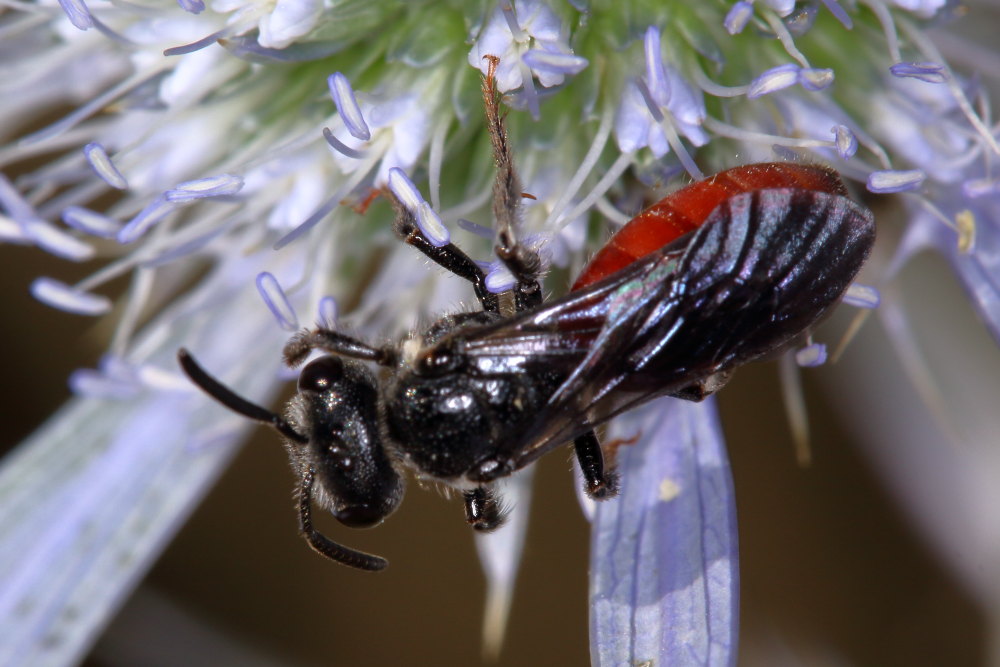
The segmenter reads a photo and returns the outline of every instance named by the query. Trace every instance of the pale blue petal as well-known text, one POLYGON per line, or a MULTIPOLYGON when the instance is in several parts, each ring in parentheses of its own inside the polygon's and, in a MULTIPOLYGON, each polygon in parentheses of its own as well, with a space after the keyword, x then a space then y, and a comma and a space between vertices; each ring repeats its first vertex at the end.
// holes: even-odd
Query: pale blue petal
MULTIPOLYGON (((0 638, 0 665, 67 665, 80 663, 89 647, 228 462, 238 441, 253 424, 230 413, 188 383, 183 383, 174 358, 179 340, 164 339, 148 362, 177 380, 182 389, 171 391, 147 389, 131 400, 109 400, 93 397, 75 397, 0 463, 0 638)), ((233 295, 220 288, 214 297, 166 314, 174 330, 208 368, 247 396, 263 402, 275 384, 282 333, 264 313, 252 288, 233 295), (260 356, 245 364, 247 350, 275 350, 273 357, 260 356), (218 330, 201 326, 204 312, 212 312, 218 330)))
POLYGON ((594 665, 726 665, 735 664, 738 626, 738 582, 736 521, 732 480, 713 400, 699 404, 663 398, 618 420, 611 436, 626 439, 639 434, 639 443, 618 448, 623 487, 619 498, 598 504, 594 522, 591 563, 591 654, 594 665))
POLYGON ((516 580, 524 549, 532 498, 532 484, 535 466, 527 468, 500 484, 503 507, 509 510, 506 521, 500 529, 489 533, 475 532, 476 549, 487 580, 487 585, 483 632, 483 646, 485 654, 494 656, 499 653, 506 631, 516 580))

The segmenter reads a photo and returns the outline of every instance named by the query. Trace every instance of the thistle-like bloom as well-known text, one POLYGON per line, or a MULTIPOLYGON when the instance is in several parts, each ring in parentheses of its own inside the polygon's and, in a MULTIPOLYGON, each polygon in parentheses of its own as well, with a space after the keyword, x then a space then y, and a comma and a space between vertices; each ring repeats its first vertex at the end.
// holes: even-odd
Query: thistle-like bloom
MULTIPOLYGON (((488 228, 492 172, 477 85, 486 54, 500 58, 497 82, 511 110, 507 121, 526 198, 520 234, 552 264, 550 290, 558 293, 608 231, 648 204, 649 192, 748 162, 785 159, 830 163, 879 207, 901 218, 899 244, 887 243, 864 277, 886 296, 877 311, 925 402, 932 427, 974 448, 931 442, 918 451, 879 453, 888 477, 971 589, 1000 600, 1000 561, 991 550, 1000 464, 981 411, 966 409, 956 429, 897 296, 897 279, 917 251, 930 248, 948 261, 993 338, 1000 341, 1000 149, 989 113, 996 54, 953 32, 954 5, 941 1, 658 3, 500 2, 469 14, 466 2, 411 3, 382 0, 323 4, 310 0, 120 3, 62 0, 37 4, 9 3, 0 20, 0 238, 75 262, 98 261, 95 272, 72 285, 39 275, 31 293, 54 308, 115 323, 103 363, 69 378, 76 397, 2 462, 0 486, 0 664, 65 664, 78 659, 228 460, 250 424, 213 404, 178 371, 174 354, 183 345, 241 394, 262 402, 288 379, 277 354, 290 332, 318 321, 376 339, 395 336, 471 296, 464 282, 426 270, 419 255, 393 238, 389 207, 371 201, 385 187, 405 202, 434 246, 454 236, 486 266, 492 243, 465 232, 488 228), (931 511, 920 490, 965 489, 941 511, 931 511), (127 280, 125 293, 113 299, 113 280, 127 280), (960 558, 963 543, 982 558, 960 558), (917 473, 899 473, 904 458, 917 473)), ((733 486, 712 400, 697 405, 667 400, 618 419, 607 437, 634 444, 620 446, 621 498, 585 508, 594 521, 591 563, 591 654, 596 664, 732 664, 737 657, 738 579, 733 486)), ((528 479, 516 480, 522 491, 510 526, 479 545, 490 581, 487 643, 497 648, 522 547, 528 479)), ((855 415, 881 407, 855 385, 875 364, 851 363, 856 345, 843 356, 854 372, 855 415)), ((794 352, 801 366, 822 366, 826 349, 816 343, 794 352)), ((1000 25, 996 8, 973 2, 966 19, 1000 25)), ((487 287, 500 292, 512 284, 501 265, 493 261, 487 287)), ((874 307, 879 293, 861 286, 850 294, 853 304, 874 307)), ((870 416, 886 429, 901 421, 870 416)))

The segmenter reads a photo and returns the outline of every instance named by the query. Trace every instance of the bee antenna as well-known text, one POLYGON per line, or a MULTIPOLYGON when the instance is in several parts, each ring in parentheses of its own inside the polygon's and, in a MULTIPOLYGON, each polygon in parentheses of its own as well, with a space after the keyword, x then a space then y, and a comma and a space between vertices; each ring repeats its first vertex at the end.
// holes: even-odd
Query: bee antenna
POLYGON ((186 349, 180 348, 177 354, 178 362, 191 381, 216 400, 231 410, 247 418, 270 425, 287 438, 301 444, 308 443, 308 438, 298 432, 282 417, 264 408, 241 397, 206 372, 194 359, 186 349))
POLYGON ((304 472, 298 494, 300 533, 315 552, 338 563, 366 571, 378 571, 383 569, 389 564, 384 558, 353 549, 332 541, 313 527, 312 520, 312 493, 316 473, 313 467, 309 466, 304 472))

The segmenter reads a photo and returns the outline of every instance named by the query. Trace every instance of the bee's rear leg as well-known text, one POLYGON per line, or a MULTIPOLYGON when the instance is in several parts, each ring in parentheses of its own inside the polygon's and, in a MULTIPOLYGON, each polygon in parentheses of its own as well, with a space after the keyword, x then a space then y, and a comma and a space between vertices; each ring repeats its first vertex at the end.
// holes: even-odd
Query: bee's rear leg
POLYGON ((508 511, 504 506, 500 497, 495 490, 487 486, 479 486, 472 490, 464 492, 463 496, 465 504, 466 520, 476 531, 489 532, 501 526, 506 519, 508 511))
POLYGON ((574 439, 574 446, 576 454, 584 479, 584 490, 591 499, 601 500, 613 497, 619 492, 619 475, 612 465, 606 465, 605 456, 596 434, 592 430, 574 439))

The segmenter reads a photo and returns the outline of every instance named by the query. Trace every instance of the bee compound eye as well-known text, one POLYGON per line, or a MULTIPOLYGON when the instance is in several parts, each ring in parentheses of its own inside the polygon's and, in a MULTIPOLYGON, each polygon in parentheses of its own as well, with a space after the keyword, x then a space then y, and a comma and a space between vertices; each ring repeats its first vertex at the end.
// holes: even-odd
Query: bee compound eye
POLYGON ((333 356, 325 356, 310 362, 301 372, 298 379, 297 385, 299 392, 324 392, 343 377, 344 365, 342 360, 333 356))

